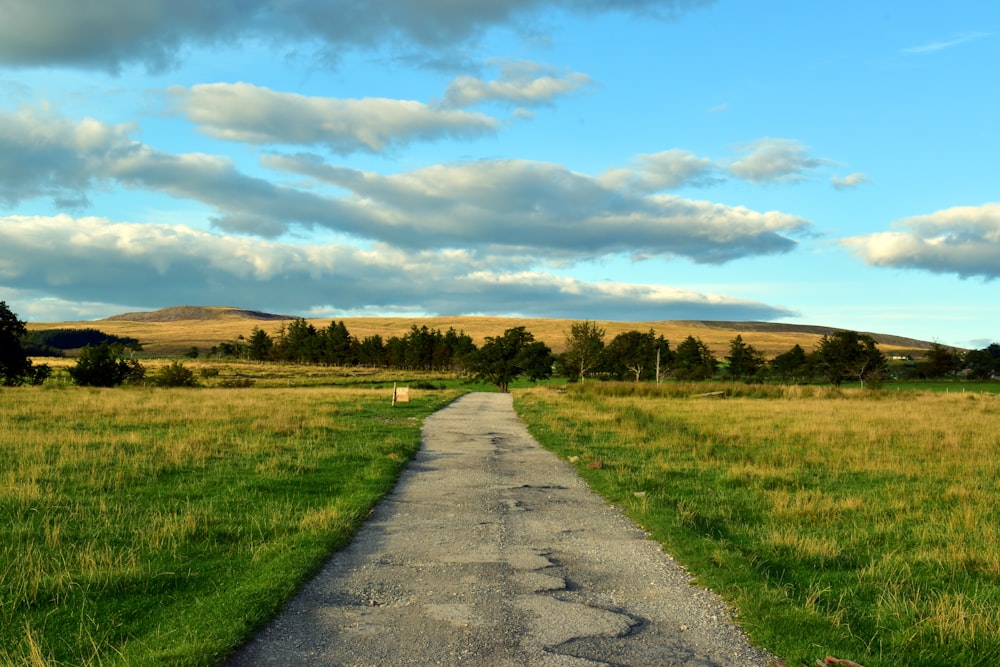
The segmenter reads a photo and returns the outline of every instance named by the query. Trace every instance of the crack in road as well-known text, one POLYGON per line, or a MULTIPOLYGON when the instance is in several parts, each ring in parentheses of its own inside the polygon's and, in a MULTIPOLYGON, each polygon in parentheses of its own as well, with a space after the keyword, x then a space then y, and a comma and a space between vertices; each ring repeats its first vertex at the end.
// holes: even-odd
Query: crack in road
POLYGON ((393 491, 380 505, 346 550, 334 555, 316 578, 289 602, 284 612, 226 663, 228 667, 255 665, 472 665, 541 667, 646 666, 768 666, 774 658, 752 646, 731 620, 731 613, 717 597, 690 584, 689 575, 619 512, 590 491, 570 466, 539 446, 516 417, 508 394, 468 394, 426 420, 422 448, 393 491))

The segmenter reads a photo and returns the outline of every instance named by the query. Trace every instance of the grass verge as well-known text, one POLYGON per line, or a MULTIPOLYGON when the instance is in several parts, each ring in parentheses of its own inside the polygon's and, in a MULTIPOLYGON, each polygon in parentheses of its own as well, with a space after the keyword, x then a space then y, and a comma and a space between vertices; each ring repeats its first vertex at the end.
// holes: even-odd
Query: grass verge
POLYGON ((1000 398, 972 394, 779 388, 722 400, 691 397, 706 390, 704 385, 635 386, 593 383, 558 391, 544 388, 516 394, 516 407, 536 439, 563 457, 578 456, 577 469, 593 488, 620 506, 695 574, 699 582, 723 594, 739 611, 739 622, 756 642, 797 665, 831 654, 870 666, 994 665, 1000 658, 1000 441, 1000 398))
POLYGON ((418 448, 423 418, 452 400, 461 390, 411 391, 411 402, 391 407, 388 391, 349 389, 90 389, 59 387, 3 389, 0 403, 0 665, 214 665, 278 611, 283 601, 314 573, 331 552, 344 546, 378 499, 391 489, 402 468, 418 448))

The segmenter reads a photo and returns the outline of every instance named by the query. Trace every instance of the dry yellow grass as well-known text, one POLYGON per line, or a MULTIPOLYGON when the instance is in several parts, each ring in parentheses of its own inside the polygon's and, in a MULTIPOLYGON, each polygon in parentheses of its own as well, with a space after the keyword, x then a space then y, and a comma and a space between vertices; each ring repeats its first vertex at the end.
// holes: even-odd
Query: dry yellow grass
MULTIPOLYGON (((106 333, 139 339, 147 354, 154 356, 182 355, 194 345, 204 352, 221 342, 234 340, 240 335, 248 337, 255 326, 272 335, 291 320, 252 319, 237 309, 219 308, 200 308, 198 319, 179 319, 171 321, 140 321, 108 320, 55 323, 29 323, 28 328, 34 330, 57 328, 97 328, 106 333)), ((316 318, 307 320, 318 329, 325 328, 334 320, 343 321, 351 335, 358 339, 377 334, 385 338, 405 335, 413 325, 446 331, 450 328, 465 332, 480 346, 488 336, 498 336, 511 327, 524 326, 556 353, 564 351, 566 335, 575 320, 548 318, 517 318, 474 316, 443 316, 421 318, 395 317, 316 318)), ((653 331, 669 340, 674 347, 689 335, 699 338, 720 358, 728 354, 730 341, 738 334, 769 358, 786 351, 797 343, 808 352, 815 346, 822 334, 804 331, 763 331, 753 323, 711 323, 695 321, 666 321, 626 322, 594 320, 605 332, 606 343, 618 334, 630 330, 653 331)), ((901 341, 879 345, 884 352, 913 349, 913 345, 901 341)))

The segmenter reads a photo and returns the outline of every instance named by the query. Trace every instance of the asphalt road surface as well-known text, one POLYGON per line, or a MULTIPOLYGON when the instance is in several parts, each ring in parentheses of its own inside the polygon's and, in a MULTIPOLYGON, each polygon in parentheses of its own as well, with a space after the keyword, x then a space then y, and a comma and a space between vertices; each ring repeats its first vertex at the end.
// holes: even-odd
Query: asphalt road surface
POLYGON ((317 577, 290 601, 282 615, 230 659, 228 667, 268 665, 293 666, 483 665, 488 666, 656 666, 773 665, 773 657, 753 647, 732 623, 730 612, 714 594, 691 585, 689 575, 632 523, 586 487, 570 466, 536 444, 514 413, 510 394, 469 393, 426 420, 421 451, 348 548, 334 555, 317 577))

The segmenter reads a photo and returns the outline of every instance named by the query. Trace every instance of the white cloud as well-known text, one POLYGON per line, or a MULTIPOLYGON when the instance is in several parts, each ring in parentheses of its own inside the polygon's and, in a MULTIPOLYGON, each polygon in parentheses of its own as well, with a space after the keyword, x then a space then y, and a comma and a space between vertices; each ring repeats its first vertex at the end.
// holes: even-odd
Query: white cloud
POLYGON ((611 188, 640 193, 649 193, 673 189, 688 185, 705 185, 715 182, 712 173, 716 167, 709 158, 701 158, 688 151, 673 149, 654 154, 638 155, 634 168, 617 168, 606 171, 597 178, 601 183, 611 188))
POLYGON ((776 138, 763 138, 741 147, 745 157, 730 163, 728 167, 729 172, 738 178, 754 183, 795 182, 801 180, 807 172, 827 163, 824 159, 810 157, 807 153, 805 146, 796 140, 776 138))
POLYGON ((979 206, 965 206, 949 208, 927 215, 903 219, 892 224, 898 231, 888 231, 844 239, 842 243, 868 264, 875 266, 919 269, 937 273, 953 273, 963 277, 980 277, 991 280, 1000 276, 1000 203, 990 203, 979 206))
POLYGON ((902 53, 918 55, 939 52, 986 37, 991 36, 991 33, 973 31, 963 33, 947 39, 934 40, 917 46, 902 49, 902 53))
POLYGON ((189 89, 174 87, 167 92, 174 98, 174 105, 205 133, 216 138, 258 144, 322 145, 337 154, 347 154, 359 151, 376 152, 417 141, 451 137, 472 138, 494 133, 500 124, 486 115, 455 110, 439 109, 415 101, 378 98, 344 99, 312 97, 275 91, 245 83, 198 84, 189 89))
MULTIPOLYGON (((382 245, 366 251, 346 245, 301 246, 204 232, 181 226, 112 222, 99 218, 12 216, 0 218, 0 246, 7 250, 0 261, 0 286, 11 293, 54 303, 91 304, 90 312, 100 311, 99 304, 143 304, 144 309, 186 303, 228 303, 277 312, 306 313, 318 308, 343 312, 417 310, 438 315, 471 313, 577 317, 582 311, 592 318, 635 320, 666 319, 771 319, 793 315, 788 310, 758 302, 661 286, 585 282, 537 271, 509 270, 501 256, 482 258, 457 250, 408 252, 382 245)), ((35 314, 55 312, 38 305, 35 314)))
POLYGON ((465 107, 491 101, 498 101, 521 106, 534 106, 547 104, 556 98, 590 86, 593 82, 589 76, 576 72, 559 73, 548 67, 532 62, 519 61, 501 63, 501 75, 498 80, 487 81, 471 76, 459 76, 450 83, 445 94, 445 105, 452 107, 465 107))
POLYGON ((269 156, 265 165, 305 174, 352 192, 354 200, 377 220, 366 227, 368 234, 403 247, 469 247, 494 252, 502 250, 555 258, 586 258, 624 252, 642 256, 684 257, 700 263, 722 263, 742 256, 788 252, 796 243, 784 234, 802 231, 810 225, 806 220, 778 212, 757 212, 749 209, 669 196, 642 196, 616 190, 597 179, 553 164, 518 160, 495 160, 436 166, 388 176, 329 165, 308 156, 269 156))
POLYGON ((843 177, 831 176, 831 182, 834 188, 839 190, 846 189, 851 189, 866 184, 870 183, 870 181, 866 175, 862 173, 853 173, 843 177))
POLYGON ((135 127, 126 124, 113 126, 103 124, 89 117, 77 122, 55 115, 44 105, 7 112, 0 111, 0 200, 9 204, 38 197, 52 198, 58 205, 70 208, 85 206, 88 192, 97 179, 102 178, 101 166, 118 153, 129 148, 132 143, 128 136, 135 127))

